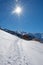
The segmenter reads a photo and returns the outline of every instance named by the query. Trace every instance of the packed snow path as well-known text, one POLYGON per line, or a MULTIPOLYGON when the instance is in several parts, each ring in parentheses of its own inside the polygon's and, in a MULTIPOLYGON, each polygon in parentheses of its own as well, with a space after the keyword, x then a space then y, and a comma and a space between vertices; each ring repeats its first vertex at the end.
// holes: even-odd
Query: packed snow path
POLYGON ((0 65, 43 65, 43 44, 35 41, 28 41, 21 39, 16 36, 10 34, 1 30, 0 31, 0 65))

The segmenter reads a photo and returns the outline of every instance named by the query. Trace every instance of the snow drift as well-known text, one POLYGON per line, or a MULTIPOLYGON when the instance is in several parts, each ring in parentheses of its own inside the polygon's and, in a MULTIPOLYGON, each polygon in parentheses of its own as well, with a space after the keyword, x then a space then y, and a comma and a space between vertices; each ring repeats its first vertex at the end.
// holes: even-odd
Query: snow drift
POLYGON ((15 35, 13 35, 2 30, 0 30, 0 65, 43 65, 43 44, 39 43, 41 42, 31 40, 29 41, 25 40, 20 38, 15 35))

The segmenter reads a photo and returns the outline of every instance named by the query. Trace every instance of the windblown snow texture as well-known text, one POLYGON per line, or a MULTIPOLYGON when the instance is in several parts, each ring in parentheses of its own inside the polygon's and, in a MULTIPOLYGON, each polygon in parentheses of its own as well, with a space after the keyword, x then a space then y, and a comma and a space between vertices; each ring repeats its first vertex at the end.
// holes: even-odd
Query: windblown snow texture
POLYGON ((43 65, 43 44, 41 44, 40 42, 29 40, 31 41, 27 41, 16 36, 6 32, 2 30, 0 30, 0 65, 43 65))

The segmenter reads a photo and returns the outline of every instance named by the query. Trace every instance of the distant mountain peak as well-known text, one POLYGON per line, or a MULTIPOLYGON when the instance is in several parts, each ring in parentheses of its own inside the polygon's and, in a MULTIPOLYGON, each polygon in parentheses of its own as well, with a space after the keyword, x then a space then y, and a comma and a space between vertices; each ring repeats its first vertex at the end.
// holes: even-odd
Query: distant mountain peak
POLYGON ((23 32, 13 31, 6 29, 0 27, 0 29, 13 35, 15 35, 22 39, 29 40, 33 40, 38 41, 43 43, 43 33, 29 33, 25 32, 21 31, 23 32))

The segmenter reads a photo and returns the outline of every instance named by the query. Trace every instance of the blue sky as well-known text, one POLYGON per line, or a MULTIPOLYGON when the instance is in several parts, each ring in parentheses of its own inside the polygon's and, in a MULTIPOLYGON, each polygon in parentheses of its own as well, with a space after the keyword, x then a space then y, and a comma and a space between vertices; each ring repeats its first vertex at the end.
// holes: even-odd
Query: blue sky
POLYGON ((22 10, 22 14, 19 16, 15 14, 12 14, 12 12, 16 5, 17 5, 16 0, 0 0, 0 27, 6 28, 11 30, 18 31, 31 32, 43 32, 43 0, 18 0, 19 7, 20 5, 23 9, 22 10))

